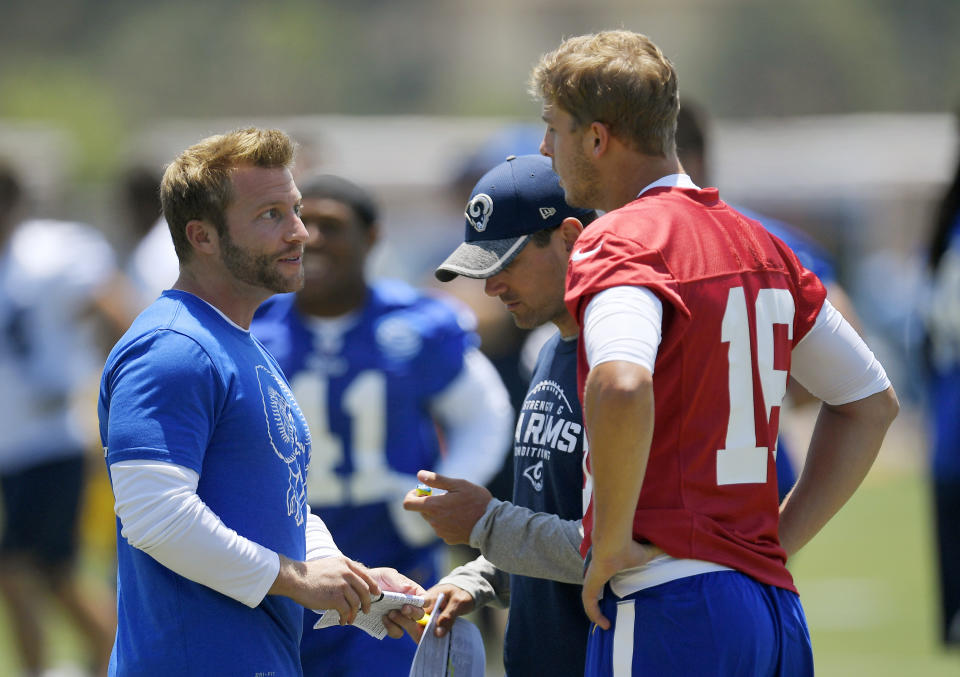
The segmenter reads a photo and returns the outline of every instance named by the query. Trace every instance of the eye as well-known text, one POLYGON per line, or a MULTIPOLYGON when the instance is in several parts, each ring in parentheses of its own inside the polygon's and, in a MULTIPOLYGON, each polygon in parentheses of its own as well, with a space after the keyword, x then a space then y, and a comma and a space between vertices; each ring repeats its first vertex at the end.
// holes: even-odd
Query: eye
POLYGON ((293 210, 295 214, 298 218, 302 218, 302 204, 299 203, 295 205, 293 210))
POLYGON ((261 215, 261 217, 269 220, 273 220, 279 216, 279 210, 276 208, 271 208, 264 211, 261 215))

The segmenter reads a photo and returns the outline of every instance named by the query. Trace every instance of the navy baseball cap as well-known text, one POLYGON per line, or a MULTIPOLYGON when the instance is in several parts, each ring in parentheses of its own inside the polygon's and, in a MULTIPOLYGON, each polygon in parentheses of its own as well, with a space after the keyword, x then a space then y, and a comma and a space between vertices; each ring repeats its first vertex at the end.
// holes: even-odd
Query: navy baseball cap
POLYGON ((507 266, 526 244, 531 234, 560 224, 565 219, 571 217, 580 218, 593 213, 593 210, 570 207, 565 200, 563 191, 547 157, 540 155, 511 156, 482 176, 474 188, 465 210, 465 241, 434 272, 438 280, 447 282, 459 275, 479 279, 489 278, 507 266))

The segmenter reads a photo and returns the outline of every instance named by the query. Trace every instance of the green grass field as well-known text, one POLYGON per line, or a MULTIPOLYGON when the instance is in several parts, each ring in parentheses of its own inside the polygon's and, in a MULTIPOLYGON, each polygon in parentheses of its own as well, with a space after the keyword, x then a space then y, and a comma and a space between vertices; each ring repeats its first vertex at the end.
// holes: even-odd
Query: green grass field
POLYGON ((792 568, 811 629, 817 672, 820 677, 863 675, 878 677, 912 675, 928 677, 960 675, 960 652, 946 652, 938 643, 936 574, 933 562, 931 508, 927 480, 916 467, 894 468, 880 466, 870 475, 864 485, 835 519, 795 558, 792 568))
MULTIPOLYGON (((936 593, 931 544, 932 532, 928 488, 920 463, 910 459, 909 453, 922 454, 919 443, 914 451, 899 452, 910 462, 884 462, 883 456, 855 497, 810 545, 797 556, 791 566, 804 603, 812 633, 818 677, 845 677, 850 675, 948 677, 960 676, 960 652, 945 652, 936 641, 936 593)), ((55 662, 71 661, 78 655, 77 643, 69 628, 56 618, 50 624, 55 662)), ((14 677, 18 674, 5 615, 0 614, 0 677, 14 677)), ((488 674, 497 675, 498 666, 491 664, 488 674)))

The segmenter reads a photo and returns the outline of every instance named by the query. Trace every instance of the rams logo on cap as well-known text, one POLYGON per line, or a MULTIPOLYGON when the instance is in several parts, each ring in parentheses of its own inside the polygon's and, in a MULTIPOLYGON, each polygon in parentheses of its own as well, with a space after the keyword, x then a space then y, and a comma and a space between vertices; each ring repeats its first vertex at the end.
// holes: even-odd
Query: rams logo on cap
POLYGON ((481 232, 485 230, 487 226, 493 210, 493 202, 491 197, 483 193, 479 193, 470 200, 465 209, 465 217, 470 224, 477 232, 481 232))

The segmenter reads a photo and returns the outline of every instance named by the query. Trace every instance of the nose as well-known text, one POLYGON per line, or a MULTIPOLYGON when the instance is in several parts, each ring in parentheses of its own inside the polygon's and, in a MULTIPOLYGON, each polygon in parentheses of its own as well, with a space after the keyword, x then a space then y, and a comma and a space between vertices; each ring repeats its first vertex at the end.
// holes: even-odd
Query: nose
POLYGON ((501 274, 499 273, 484 280, 484 291, 488 296, 495 297, 500 295, 505 290, 506 286, 503 281, 501 274))
POLYGON ((288 241, 296 243, 305 243, 311 239, 311 232, 308 230, 300 216, 293 214, 293 221, 291 229, 288 233, 288 241))
POLYGON ((549 132, 545 132, 539 148, 539 152, 543 155, 552 158, 553 154, 553 150, 549 132))

